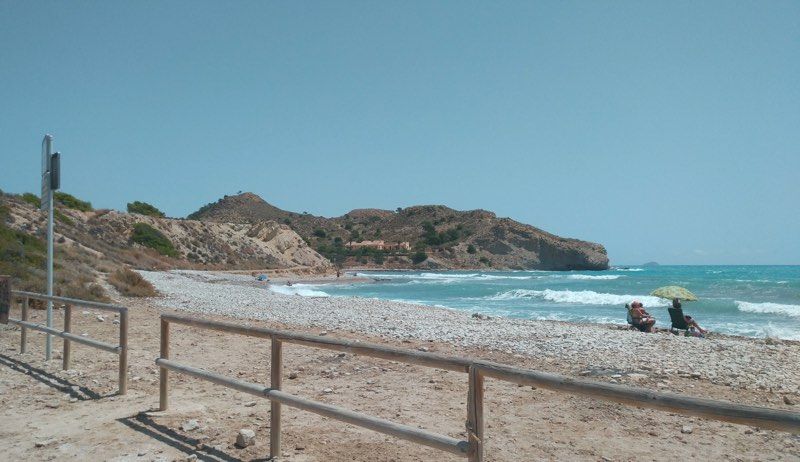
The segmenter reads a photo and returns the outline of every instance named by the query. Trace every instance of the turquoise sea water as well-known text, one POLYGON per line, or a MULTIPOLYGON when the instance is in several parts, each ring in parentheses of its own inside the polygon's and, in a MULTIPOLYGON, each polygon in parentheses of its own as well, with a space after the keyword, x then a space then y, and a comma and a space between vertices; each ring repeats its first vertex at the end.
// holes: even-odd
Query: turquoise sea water
POLYGON ((722 333, 761 337, 767 336, 800 340, 800 266, 657 266, 653 267, 624 267, 598 272, 559 272, 537 271, 489 272, 467 271, 413 272, 358 272, 362 276, 379 279, 375 282, 318 286, 296 285, 291 290, 302 295, 356 296, 395 300, 514 318, 556 320, 580 322, 625 323, 624 304, 636 299, 643 302, 647 310, 657 318, 657 327, 669 327, 668 301, 646 295, 656 288, 665 285, 677 285, 689 288, 701 301, 684 303, 684 312, 694 316, 703 327, 722 333))

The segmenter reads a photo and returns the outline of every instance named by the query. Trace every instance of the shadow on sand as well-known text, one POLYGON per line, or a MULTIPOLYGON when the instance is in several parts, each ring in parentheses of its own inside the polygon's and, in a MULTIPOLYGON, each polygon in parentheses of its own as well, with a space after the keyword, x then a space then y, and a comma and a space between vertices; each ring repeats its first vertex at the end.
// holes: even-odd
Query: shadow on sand
MULTIPOLYGON (((209 461, 243 462, 243 459, 238 458, 219 450, 201 443, 201 440, 185 436, 166 426, 155 422, 147 413, 143 412, 127 418, 118 419, 119 422, 136 431, 155 439, 176 449, 188 455, 195 454, 198 460, 209 461)), ((267 461, 271 459, 252 459, 252 461, 267 461)))
MULTIPOLYGON (((82 401, 87 400, 96 400, 106 397, 90 389, 83 386, 79 386, 67 380, 42 369, 34 367, 26 363, 2 354, 0 354, 0 365, 6 366, 13 370, 23 373, 44 384, 58 390, 82 401)), ((117 393, 113 393, 106 396, 113 396, 117 393)))

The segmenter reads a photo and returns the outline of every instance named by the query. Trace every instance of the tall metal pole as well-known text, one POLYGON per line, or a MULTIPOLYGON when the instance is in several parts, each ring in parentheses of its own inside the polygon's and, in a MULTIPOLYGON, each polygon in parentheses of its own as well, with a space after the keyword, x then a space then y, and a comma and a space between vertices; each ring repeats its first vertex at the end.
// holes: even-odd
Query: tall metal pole
MULTIPOLYGON (((47 238, 47 296, 53 296, 53 227, 54 221, 53 196, 53 192, 50 186, 50 177, 51 171, 50 166, 50 162, 52 154, 52 144, 53 136, 48 134, 44 137, 45 147, 45 152, 46 172, 42 181, 47 183, 46 191, 48 207, 47 238)), ((52 301, 47 301, 47 327, 53 328, 53 305, 52 301)), ((52 335, 48 333, 46 337, 46 361, 51 360, 52 348, 52 335)))

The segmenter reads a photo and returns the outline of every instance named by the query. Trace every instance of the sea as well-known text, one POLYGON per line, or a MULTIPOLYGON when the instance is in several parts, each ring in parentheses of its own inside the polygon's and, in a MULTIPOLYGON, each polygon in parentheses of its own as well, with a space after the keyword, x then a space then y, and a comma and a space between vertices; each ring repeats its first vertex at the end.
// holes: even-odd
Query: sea
POLYGON ((670 324, 667 308, 671 301, 647 295, 659 286, 674 285, 685 287, 698 296, 699 301, 683 303, 684 313, 693 316, 702 327, 715 332, 753 337, 767 337, 800 340, 800 266, 662 266, 613 267, 605 271, 579 271, 567 272, 545 271, 373 271, 357 272, 358 276, 368 278, 369 282, 318 285, 302 284, 277 288, 280 292, 308 296, 350 296, 375 298, 447 308, 492 316, 525 319, 566 321, 580 323, 626 323, 625 304, 638 299, 657 320, 656 327, 668 328, 670 324))

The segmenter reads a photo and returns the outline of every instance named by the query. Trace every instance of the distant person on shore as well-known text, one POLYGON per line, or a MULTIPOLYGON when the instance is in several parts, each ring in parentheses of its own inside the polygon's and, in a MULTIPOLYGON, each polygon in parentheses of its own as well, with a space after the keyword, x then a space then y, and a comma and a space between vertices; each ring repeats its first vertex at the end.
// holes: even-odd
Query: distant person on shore
POLYGON ((629 312, 633 322, 632 324, 642 332, 653 332, 653 327, 656 321, 654 317, 647 312, 641 302, 635 300, 631 303, 629 312))
MULTIPOLYGON (((684 318, 688 327, 689 333, 695 336, 702 336, 708 332, 708 331, 702 328, 691 316, 684 314, 684 318)), ((674 298, 672 301, 672 307, 682 312, 682 304, 678 298, 674 298)))

